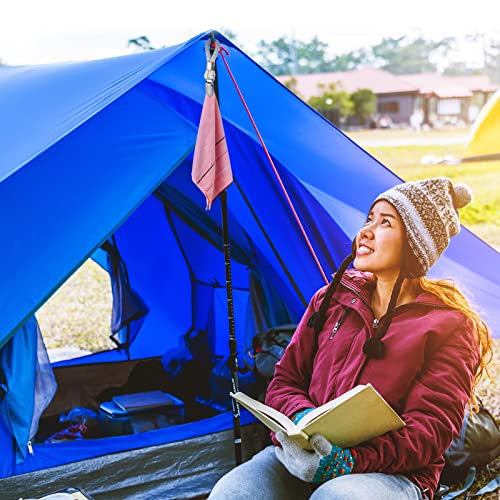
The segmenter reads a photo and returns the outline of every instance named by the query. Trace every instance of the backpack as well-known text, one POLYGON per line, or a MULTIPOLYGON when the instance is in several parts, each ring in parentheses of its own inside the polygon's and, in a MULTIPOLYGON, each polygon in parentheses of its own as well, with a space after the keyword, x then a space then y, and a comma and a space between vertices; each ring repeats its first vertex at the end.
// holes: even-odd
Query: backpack
POLYGON ((265 392, 266 388, 273 376, 276 363, 280 360, 294 333, 297 325, 295 324, 286 324, 269 329, 254 336, 252 340, 252 348, 248 353, 254 361, 253 371, 260 391, 265 392))
MULTIPOLYGON (((500 456, 500 428, 493 416, 479 399, 479 409, 477 413, 466 412, 460 433, 453 441, 444 455, 445 463, 440 480, 441 489, 445 494, 450 486, 460 483, 465 483, 461 490, 446 494, 443 498, 447 500, 454 498, 468 489, 474 483, 476 472, 500 456)), ((499 478, 495 478, 491 483, 491 487, 496 489, 499 484, 499 478)))

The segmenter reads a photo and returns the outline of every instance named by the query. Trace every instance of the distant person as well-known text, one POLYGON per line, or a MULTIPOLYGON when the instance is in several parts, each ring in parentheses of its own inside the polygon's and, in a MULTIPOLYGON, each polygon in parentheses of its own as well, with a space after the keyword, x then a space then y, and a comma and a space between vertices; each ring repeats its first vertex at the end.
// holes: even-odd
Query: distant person
POLYGON ((472 193, 465 185, 454 185, 448 178, 434 178, 421 181, 399 184, 378 196, 370 209, 365 223, 356 236, 351 254, 342 263, 330 284, 315 293, 290 343, 276 369, 267 391, 266 402, 297 422, 310 410, 339 396, 359 384, 371 383, 405 421, 406 427, 370 440, 350 449, 341 449, 318 433, 310 438, 314 451, 305 451, 281 433, 272 436, 274 443, 220 479, 209 499, 381 499, 385 500, 432 499, 444 464, 443 454, 460 430, 467 402, 474 404, 474 390, 491 356, 490 330, 452 281, 427 279, 426 274, 460 229, 458 210, 470 202, 472 193), (355 269, 345 270, 352 261, 355 269))
POLYGON ((422 127, 423 119, 423 114, 421 111, 417 110, 410 117, 410 123, 411 129, 415 132, 420 132, 422 127))

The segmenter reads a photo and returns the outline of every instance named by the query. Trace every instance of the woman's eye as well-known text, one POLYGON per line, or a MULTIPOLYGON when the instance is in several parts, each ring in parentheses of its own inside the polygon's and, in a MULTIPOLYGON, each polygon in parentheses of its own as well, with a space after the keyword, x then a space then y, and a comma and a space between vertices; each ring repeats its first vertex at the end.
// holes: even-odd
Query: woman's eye
POLYGON ((385 225, 391 226, 391 224, 389 220, 385 218, 385 219, 382 220, 382 224, 387 224, 385 225))

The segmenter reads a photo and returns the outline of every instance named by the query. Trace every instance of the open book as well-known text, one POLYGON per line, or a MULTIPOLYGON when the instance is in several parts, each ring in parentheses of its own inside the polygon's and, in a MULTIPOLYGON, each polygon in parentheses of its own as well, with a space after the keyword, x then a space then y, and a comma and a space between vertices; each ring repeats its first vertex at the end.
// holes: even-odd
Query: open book
POLYGON ((311 449, 308 441, 311 434, 320 433, 332 443, 342 448, 348 448, 385 433, 403 427, 405 423, 374 388, 371 384, 359 385, 335 399, 309 412, 296 424, 280 412, 256 400, 241 392, 230 393, 232 397, 274 432, 282 431, 304 448, 311 449))

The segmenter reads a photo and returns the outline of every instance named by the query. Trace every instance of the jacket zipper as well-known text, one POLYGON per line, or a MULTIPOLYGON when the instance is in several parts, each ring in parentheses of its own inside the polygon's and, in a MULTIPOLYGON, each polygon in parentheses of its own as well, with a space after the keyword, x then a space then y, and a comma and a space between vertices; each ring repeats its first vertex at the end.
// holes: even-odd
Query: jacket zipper
POLYGON ((342 323, 347 315, 349 308, 346 307, 343 312, 341 316, 334 326, 334 327, 329 337, 329 340, 332 340, 334 336, 337 332, 342 323))

